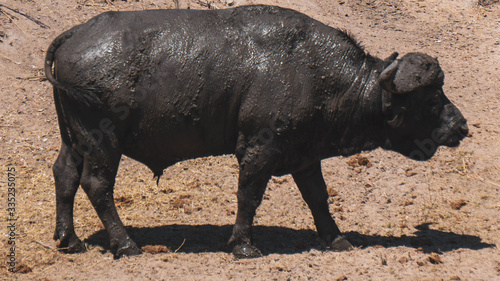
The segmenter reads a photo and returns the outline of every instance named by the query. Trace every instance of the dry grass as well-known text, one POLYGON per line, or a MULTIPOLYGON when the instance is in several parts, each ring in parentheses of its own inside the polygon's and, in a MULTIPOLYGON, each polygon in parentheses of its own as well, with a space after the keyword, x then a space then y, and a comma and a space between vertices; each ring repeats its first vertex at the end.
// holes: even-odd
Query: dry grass
POLYGON ((467 175, 474 165, 475 163, 474 155, 473 151, 461 151, 459 150, 453 154, 453 158, 444 161, 446 166, 447 168, 448 166, 448 172, 457 173, 461 175, 467 175))
POLYGON ((135 201, 129 196, 120 196, 114 199, 116 207, 119 208, 123 207, 127 207, 131 205, 135 201))
POLYGON ((166 246, 162 245, 147 245, 142 247, 141 246, 141 250, 146 253, 156 254, 161 253, 168 253, 172 252, 172 250, 166 246))

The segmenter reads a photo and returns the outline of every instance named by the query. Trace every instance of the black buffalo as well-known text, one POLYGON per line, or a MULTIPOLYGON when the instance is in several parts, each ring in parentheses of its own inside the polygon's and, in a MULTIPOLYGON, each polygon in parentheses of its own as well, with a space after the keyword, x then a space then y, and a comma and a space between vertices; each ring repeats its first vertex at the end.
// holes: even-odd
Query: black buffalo
POLYGON ((45 65, 46 78, 54 85, 54 97, 62 140, 60 154, 53 167, 56 189, 57 220, 54 238, 60 240, 59 247, 71 252, 84 251, 84 245, 74 232, 73 219, 74 195, 81 184, 110 236, 110 245, 116 256, 139 254, 140 250, 126 232, 114 206, 113 187, 121 155, 126 155, 148 166, 158 178, 166 167, 182 160, 211 155, 235 154, 239 163, 238 209, 232 236, 229 241, 236 256, 250 257, 259 256, 260 252, 252 243, 252 223, 269 179, 274 175, 291 174, 310 209, 320 238, 334 249, 343 250, 352 247, 339 230, 329 212, 325 182, 322 176, 320 160, 341 155, 345 156, 381 147, 421 161, 430 158, 440 145, 455 146, 468 134, 467 121, 442 92, 444 75, 436 59, 421 53, 410 53, 398 59, 397 52, 384 61, 369 55, 348 35, 295 11, 271 6, 247 6, 232 9, 211 11, 181 10, 162 10, 127 12, 107 12, 67 31, 55 39, 48 49, 45 65))

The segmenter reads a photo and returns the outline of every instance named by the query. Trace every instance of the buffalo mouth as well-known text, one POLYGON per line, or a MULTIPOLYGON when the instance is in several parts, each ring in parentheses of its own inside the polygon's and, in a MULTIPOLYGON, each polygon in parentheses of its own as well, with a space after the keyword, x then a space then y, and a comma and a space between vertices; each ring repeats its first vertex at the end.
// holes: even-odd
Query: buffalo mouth
POLYGON ((469 130, 467 125, 465 122, 461 124, 454 124, 453 129, 448 132, 450 133, 442 135, 439 139, 438 137, 437 144, 442 145, 450 147, 457 147, 463 139, 469 135, 469 130))
POLYGON ((402 153, 414 160, 420 161, 424 161, 430 159, 434 155, 437 150, 439 146, 457 147, 460 143, 469 133, 466 123, 462 123, 464 124, 457 126, 452 130, 447 130, 446 133, 440 136, 436 136, 436 134, 432 134, 433 137, 421 140, 417 139, 413 141, 412 149, 408 154, 402 153))
POLYGON ((460 138, 455 136, 451 138, 450 138, 443 143, 441 144, 448 147, 455 147, 459 146, 460 143, 463 138, 460 138))

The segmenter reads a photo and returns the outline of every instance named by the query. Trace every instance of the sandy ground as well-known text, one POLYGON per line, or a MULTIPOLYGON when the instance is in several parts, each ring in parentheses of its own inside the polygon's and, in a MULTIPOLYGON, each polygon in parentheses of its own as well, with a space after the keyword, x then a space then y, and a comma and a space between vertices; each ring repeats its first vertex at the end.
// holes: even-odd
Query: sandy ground
POLYGON ((337 253, 323 250, 316 242, 312 218, 290 176, 272 179, 256 217, 255 241, 265 256, 249 260, 235 260, 225 245, 235 220, 236 201, 237 163, 233 156, 213 157, 182 162, 168 168, 157 187, 151 171, 127 158, 122 160, 115 190, 118 210, 131 235, 146 252, 142 255, 114 261, 108 247, 107 235, 84 193, 80 190, 77 195, 75 211, 76 232, 88 245, 89 251, 82 254, 65 254, 57 252, 52 237, 55 221, 55 193, 51 167, 57 155, 60 141, 51 89, 42 72, 44 53, 51 41, 63 31, 107 10, 132 10, 176 7, 173 1, 136 0, 132 1, 90 0, 0 0, 0 93, 3 105, 0 109, 0 203, 0 280, 15 280, 246 280, 500 280, 500 144, 499 140, 500 108, 500 3, 496 1, 455 0, 351 1, 332 0, 218 1, 180 1, 180 8, 202 9, 261 3, 293 8, 329 25, 349 30, 374 56, 385 57, 397 50, 400 54, 417 51, 437 56, 446 74, 444 91, 468 119, 471 135, 457 148, 441 148, 432 160, 425 162, 414 162, 394 153, 380 150, 362 153, 372 165, 364 166, 355 158, 335 158, 324 160, 323 168, 331 197, 330 209, 339 226, 356 247, 353 251, 337 253), (10 217, 7 184, 15 182, 15 214, 10 217), (15 243, 16 274, 8 272, 11 252, 9 242, 13 236, 15 243), (17 218, 15 236, 10 235, 8 218, 17 218), (16 169, 10 176, 7 169, 16 169))

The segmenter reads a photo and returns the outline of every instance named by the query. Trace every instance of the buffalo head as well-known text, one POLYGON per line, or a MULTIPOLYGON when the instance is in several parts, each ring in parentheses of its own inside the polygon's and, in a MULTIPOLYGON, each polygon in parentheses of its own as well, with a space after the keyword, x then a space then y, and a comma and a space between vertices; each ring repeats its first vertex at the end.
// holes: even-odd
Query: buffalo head
POLYGON ((386 66, 379 78, 379 83, 383 90, 383 99, 384 111, 387 117, 388 139, 385 147, 416 160, 426 160, 433 156, 440 144, 451 147, 457 146, 464 137, 468 135, 466 120, 461 113, 450 101, 445 95, 442 89, 444 81, 444 74, 439 65, 438 60, 422 53, 410 53, 397 60, 397 53, 393 55, 385 61, 386 66))

